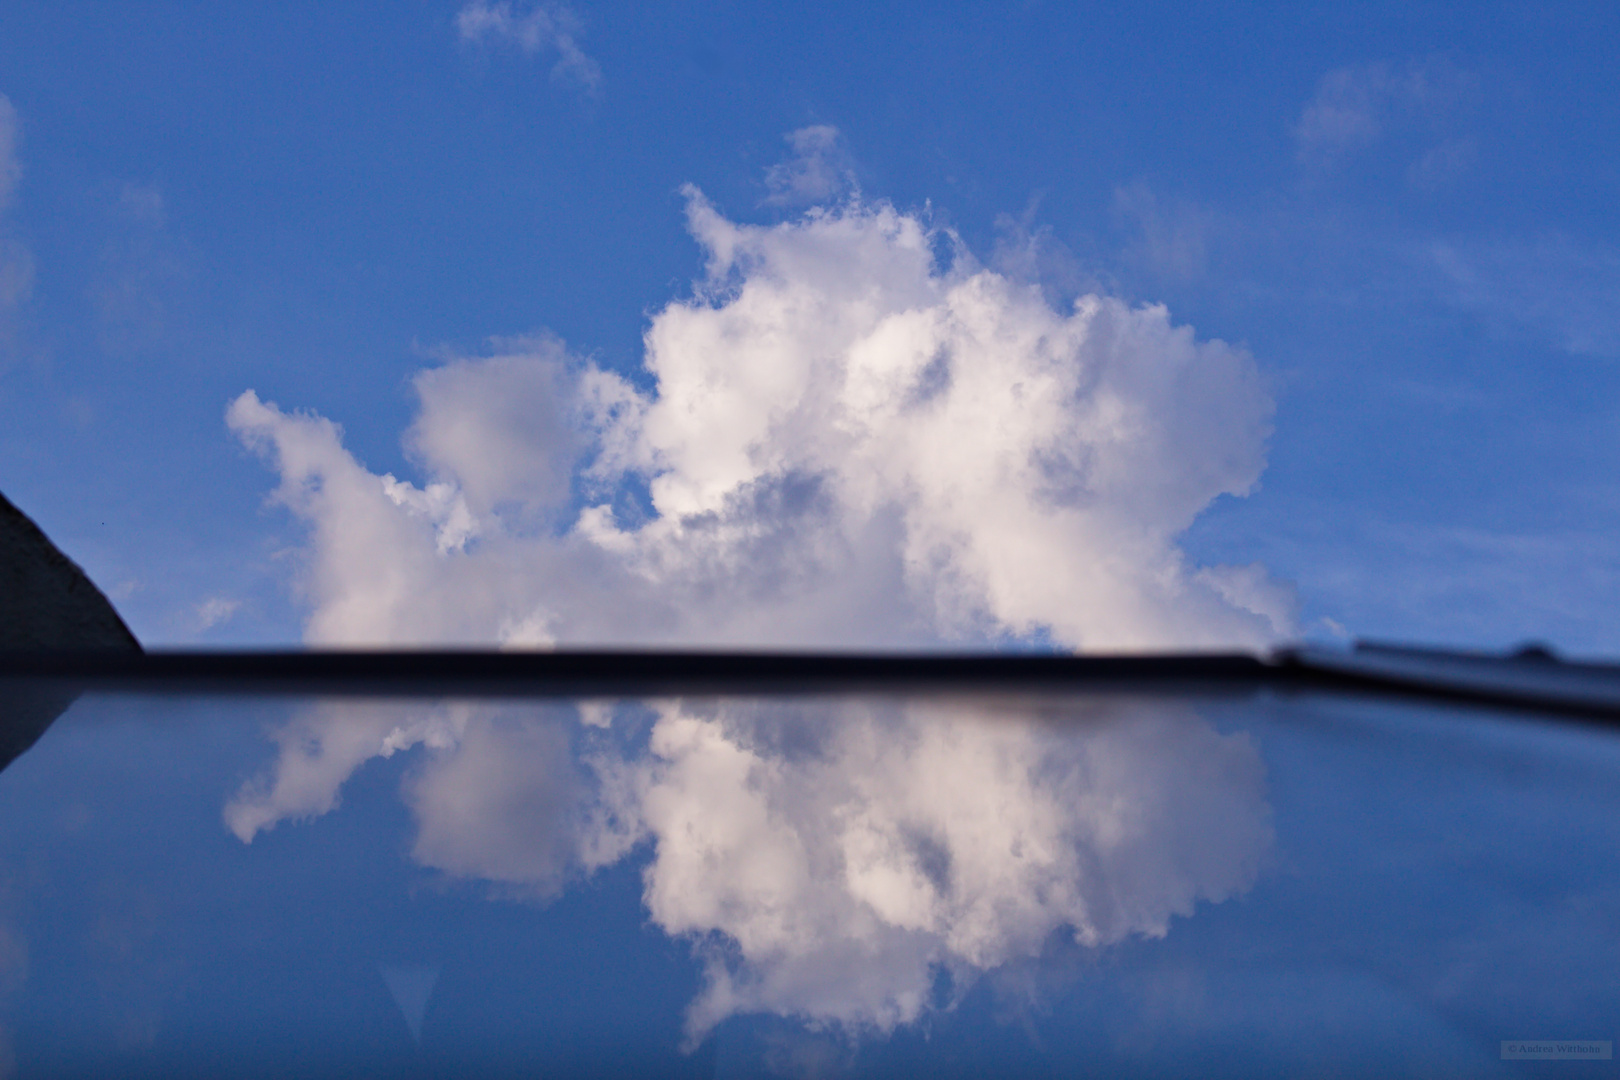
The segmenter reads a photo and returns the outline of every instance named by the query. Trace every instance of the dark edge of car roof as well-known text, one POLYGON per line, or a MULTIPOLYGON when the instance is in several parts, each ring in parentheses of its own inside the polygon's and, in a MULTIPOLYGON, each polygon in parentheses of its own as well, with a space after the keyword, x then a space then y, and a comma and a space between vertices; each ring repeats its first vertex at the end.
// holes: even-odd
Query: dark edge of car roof
POLYGON ((1379 696, 1578 717, 1620 724, 1620 667, 1564 663, 1540 650, 1500 656, 1380 645, 1354 651, 1289 647, 1264 657, 1245 653, 1192 653, 1125 655, 977 654, 872 654, 718 651, 547 651, 425 650, 152 651, 143 654, 64 650, 0 653, 0 679, 55 682, 87 691, 157 694, 400 697, 617 697, 803 695, 870 693, 1121 693, 1176 696, 1316 692, 1379 696))

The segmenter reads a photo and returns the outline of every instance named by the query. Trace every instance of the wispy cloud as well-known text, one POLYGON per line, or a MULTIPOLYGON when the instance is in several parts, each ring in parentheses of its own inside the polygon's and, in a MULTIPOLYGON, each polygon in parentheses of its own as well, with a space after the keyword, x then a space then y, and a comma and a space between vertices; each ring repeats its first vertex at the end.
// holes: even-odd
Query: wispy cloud
POLYGON ((1525 327, 1548 337, 1573 355, 1620 356, 1620 250, 1561 234, 1545 234, 1531 239, 1438 242, 1425 251, 1432 267, 1440 272, 1442 296, 1477 313, 1483 321, 1498 328, 1525 327))
POLYGON ((34 279, 34 263, 29 249, 9 233, 7 214, 15 199, 22 175, 22 166, 19 152, 20 124, 16 109, 6 96, 0 94, 0 363, 4 363, 16 350, 19 313, 32 295, 34 279))
POLYGON ((1211 249, 1219 237, 1236 228, 1229 219, 1209 208, 1185 199, 1162 197, 1142 180, 1115 189, 1113 210, 1116 219, 1125 230, 1129 239, 1122 254, 1127 262, 1157 277, 1178 280, 1194 280, 1204 277, 1209 268, 1211 249))
POLYGON ((770 167, 764 179, 769 193, 764 202, 769 206, 800 207, 829 202, 856 189, 852 159, 837 128, 829 125, 813 125, 791 132, 785 138, 791 150, 790 158, 770 167))
POLYGON ((197 630, 201 632, 209 630, 229 620, 241 606, 240 601, 221 597, 212 597, 196 605, 194 612, 197 630))
POLYGON ((183 306, 186 286, 193 271, 196 256, 169 228, 167 204, 160 189, 150 184, 124 183, 106 202, 108 233, 87 291, 98 320, 98 339, 103 349, 113 354, 127 354, 160 343, 174 331, 176 306, 183 306))
POLYGON ((465 43, 478 44, 503 42, 514 46, 528 56, 553 51, 558 57, 552 69, 552 79, 573 84, 593 93, 601 87, 602 75, 599 65, 578 44, 583 32, 583 20, 570 8, 561 4, 538 5, 527 9, 517 8, 508 0, 491 3, 486 0, 473 0, 461 9, 456 20, 459 36, 465 43))
POLYGON ((1421 145, 1408 168, 1408 180, 1418 186, 1434 186, 1467 165, 1472 153, 1471 142, 1451 129, 1462 107, 1476 94, 1478 79, 1442 58, 1432 58, 1398 67, 1383 62, 1340 68, 1323 77, 1313 98, 1304 108, 1294 130, 1299 161, 1311 168, 1331 170, 1393 135, 1416 135, 1421 145))
POLYGON ((21 163, 18 154, 18 144, 20 136, 19 122, 15 107, 6 96, 0 94, 0 212, 9 209, 22 175, 21 163))

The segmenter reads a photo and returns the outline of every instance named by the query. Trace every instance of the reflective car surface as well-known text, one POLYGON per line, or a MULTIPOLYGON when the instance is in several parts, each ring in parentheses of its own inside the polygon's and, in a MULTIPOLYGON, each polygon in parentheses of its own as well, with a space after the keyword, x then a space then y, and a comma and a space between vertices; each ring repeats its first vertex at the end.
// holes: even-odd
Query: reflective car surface
POLYGON ((656 697, 401 699, 88 692, 0 777, 0 1021, 10 1075, 1289 1076, 1561 1076, 1607 1068, 1614 1031, 1620 937, 1620 741, 1608 728, 1524 713, 1312 691, 1124 693, 1069 688, 656 697))

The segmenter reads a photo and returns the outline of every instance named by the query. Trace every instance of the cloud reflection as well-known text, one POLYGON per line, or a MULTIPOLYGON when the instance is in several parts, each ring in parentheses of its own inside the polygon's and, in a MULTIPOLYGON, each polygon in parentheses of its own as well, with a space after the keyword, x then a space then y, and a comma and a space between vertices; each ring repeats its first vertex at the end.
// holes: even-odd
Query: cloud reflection
POLYGON ((243 841, 281 821, 333 810, 345 779, 365 759, 423 743, 428 750, 402 786, 418 826, 411 856, 422 866, 493 886, 497 895, 545 897, 624 857, 645 858, 643 900, 652 924, 690 943, 703 969, 703 988, 688 1009, 686 1035, 693 1046, 731 1015, 768 1013, 853 1033, 884 1033, 954 1003, 988 970, 1041 955, 1056 934, 1099 948, 1135 935, 1161 937, 1200 901, 1219 902, 1249 889, 1273 837, 1263 765, 1246 734, 1222 734, 1186 707, 1160 702, 1064 703, 870 699, 825 702, 681 700, 585 711, 564 707, 322 705, 297 717, 275 736, 281 753, 268 774, 247 785, 226 808, 226 821, 243 841))

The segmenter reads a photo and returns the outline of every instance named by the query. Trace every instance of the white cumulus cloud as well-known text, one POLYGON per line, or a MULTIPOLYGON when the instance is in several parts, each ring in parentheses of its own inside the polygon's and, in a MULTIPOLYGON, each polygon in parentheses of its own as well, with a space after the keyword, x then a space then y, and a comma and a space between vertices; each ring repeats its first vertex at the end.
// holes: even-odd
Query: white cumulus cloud
POLYGON ((1191 566, 1175 541, 1214 497, 1251 491, 1263 467, 1272 403, 1252 358, 1218 341, 1199 341, 1165 311, 1092 294, 1059 311, 1038 290, 982 267, 958 247, 943 266, 939 249, 953 240, 886 204, 851 201, 773 227, 735 224, 690 190, 689 225, 709 256, 695 295, 656 312, 645 336, 650 391, 567 355, 551 338, 499 342, 495 356, 457 360, 417 376, 420 412, 406 442, 430 479, 424 487, 367 471, 342 445, 340 428, 319 416, 284 412, 248 391, 229 408, 231 428, 270 458, 283 477, 278 497, 312 526, 307 640, 319 643, 494 642, 520 626, 531 639, 581 644, 662 642, 835 647, 1038 640, 1088 650, 1261 645, 1293 629, 1287 596, 1260 571, 1191 566), (646 502, 626 499, 640 483, 646 502))

